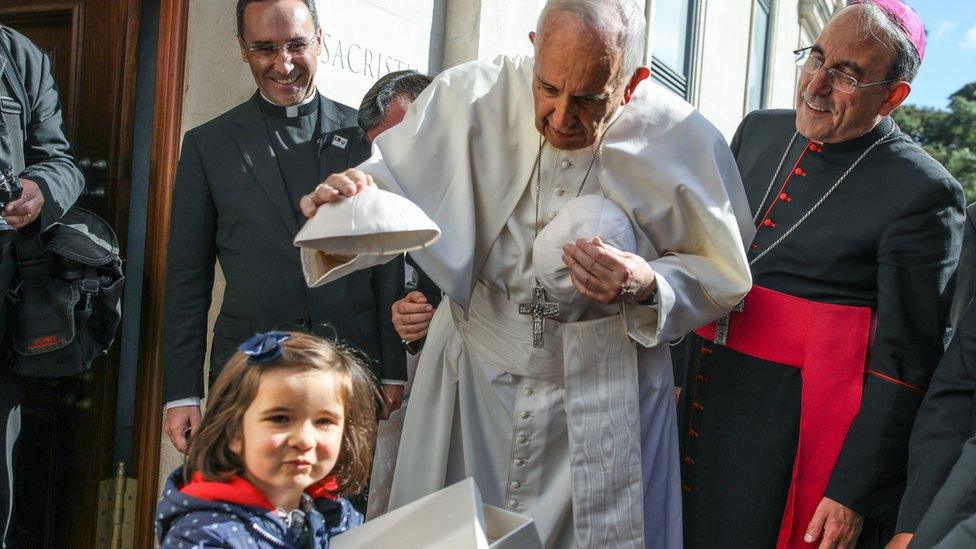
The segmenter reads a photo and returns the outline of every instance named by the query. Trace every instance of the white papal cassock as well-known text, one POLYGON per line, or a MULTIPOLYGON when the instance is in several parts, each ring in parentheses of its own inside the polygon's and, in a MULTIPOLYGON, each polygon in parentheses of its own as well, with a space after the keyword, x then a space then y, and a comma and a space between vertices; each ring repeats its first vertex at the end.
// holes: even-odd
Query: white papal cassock
MULTIPOLYGON (((617 112, 581 194, 602 194, 622 207, 636 229, 637 251, 655 271, 659 293, 655 304, 592 305, 583 316, 585 322, 546 322, 546 348, 533 350, 531 318, 517 314, 517 304, 532 299, 532 251, 536 202, 534 162, 539 147, 531 94, 533 59, 500 57, 492 61, 475 61, 443 72, 413 105, 402 122, 376 139, 373 157, 361 166, 382 187, 412 199, 443 229, 442 237, 432 246, 412 255, 448 296, 434 315, 415 380, 394 478, 390 504, 391 510, 468 476, 474 476, 485 502, 532 516, 549 547, 599 546, 681 547, 681 504, 673 382, 667 342, 724 314, 744 296, 751 283, 742 240, 753 235, 737 168, 721 134, 686 103, 654 83, 642 82, 630 103, 617 112)), ((542 152, 539 215, 542 226, 555 217, 561 206, 576 195, 594 150, 561 151, 547 145, 542 152)), ((391 258, 361 255, 349 260, 303 248, 302 257, 309 285, 317 285, 391 258)))

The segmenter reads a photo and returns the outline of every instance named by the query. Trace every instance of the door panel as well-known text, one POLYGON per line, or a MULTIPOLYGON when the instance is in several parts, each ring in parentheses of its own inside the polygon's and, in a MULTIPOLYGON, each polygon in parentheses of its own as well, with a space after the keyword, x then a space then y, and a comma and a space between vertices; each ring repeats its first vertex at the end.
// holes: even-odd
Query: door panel
MULTIPOLYGON (((62 105, 66 133, 72 146, 73 154, 86 179, 86 189, 77 204, 96 213, 110 223, 124 243, 131 153, 131 126, 135 80, 133 57, 137 46, 138 0, 0 0, 0 22, 27 36, 49 54, 62 105)), ((22 424, 21 438, 16 453, 15 506, 9 541, 12 547, 94 547, 99 481, 113 477, 114 467, 112 461, 118 356, 112 351, 107 358, 97 359, 89 372, 73 377, 54 380, 23 379, 22 424)))

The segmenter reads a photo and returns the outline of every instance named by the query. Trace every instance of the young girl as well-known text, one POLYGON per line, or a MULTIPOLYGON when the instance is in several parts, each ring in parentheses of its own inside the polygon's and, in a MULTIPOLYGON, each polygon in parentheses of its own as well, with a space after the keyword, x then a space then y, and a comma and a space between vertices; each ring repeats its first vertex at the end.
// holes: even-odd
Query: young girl
POLYGON ((223 370, 211 391, 206 413, 192 437, 185 466, 170 475, 157 509, 156 528, 161 547, 328 548, 329 538, 362 523, 362 517, 341 494, 357 494, 367 482, 371 462, 376 421, 376 389, 367 371, 352 357, 319 338, 299 333, 272 332, 257 335, 244 343, 223 370))

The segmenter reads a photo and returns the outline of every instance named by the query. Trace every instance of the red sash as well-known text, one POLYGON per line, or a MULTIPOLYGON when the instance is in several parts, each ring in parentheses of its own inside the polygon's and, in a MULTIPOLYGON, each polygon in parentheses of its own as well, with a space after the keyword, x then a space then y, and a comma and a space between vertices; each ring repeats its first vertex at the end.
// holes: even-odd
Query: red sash
MULTIPOLYGON (((760 287, 755 285, 746 297, 743 313, 733 313, 729 320, 726 346, 735 351, 768 361, 800 368, 802 381, 799 438, 792 479, 776 549, 788 549, 812 546, 803 541, 806 530, 821 499, 851 423, 859 410, 871 327, 871 312, 869 308, 818 303, 760 287)), ((716 323, 694 330, 700 337, 714 341, 716 323)))

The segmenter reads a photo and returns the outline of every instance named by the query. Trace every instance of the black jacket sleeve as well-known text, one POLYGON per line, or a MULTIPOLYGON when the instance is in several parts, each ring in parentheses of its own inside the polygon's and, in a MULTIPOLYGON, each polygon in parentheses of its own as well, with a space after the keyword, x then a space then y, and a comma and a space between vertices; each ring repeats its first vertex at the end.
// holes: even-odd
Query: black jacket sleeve
POLYGON ((166 279, 163 355, 164 372, 163 387, 163 402, 204 395, 203 367, 207 342, 207 323, 214 280, 216 253, 216 212, 197 142, 192 131, 185 134, 173 192, 166 279))
POLYGON ((969 307, 964 314, 955 336, 934 375, 915 422, 909 445, 908 482, 898 515, 897 532, 914 532, 923 516, 930 507, 937 491, 944 485, 951 469, 961 454, 965 441, 973 436, 976 411, 976 308, 969 307))
POLYGON ((957 268, 954 277, 954 291, 949 319, 949 324, 954 330, 958 325, 961 315, 976 293, 976 202, 967 208, 962 247, 957 268))
MULTIPOLYGON (((976 513, 954 527, 933 549, 956 549, 964 547, 976 547, 976 513)), ((914 543, 910 547, 924 547, 924 546, 914 543)))
POLYGON ((852 423, 826 489, 826 496, 890 527, 894 526, 905 481, 909 435, 918 409, 933 372, 943 352, 943 334, 948 305, 944 291, 955 265, 962 231, 963 203, 961 188, 953 181, 929 185, 910 198, 888 224, 879 241, 877 281, 878 293, 877 328, 867 365, 860 411, 852 423))
POLYGON ((68 142, 63 132, 62 112, 57 90, 51 71, 50 61, 46 54, 22 35, 8 28, 3 28, 1 39, 6 42, 11 58, 8 62, 13 63, 23 82, 29 114, 24 143, 25 169, 19 176, 36 182, 45 199, 40 218, 41 228, 45 228, 60 219, 65 211, 73 205, 84 187, 83 175, 73 162, 68 142))
POLYGON ((376 307, 380 337, 380 363, 378 375, 379 380, 388 380, 407 381, 406 359, 401 340, 392 322, 392 305, 400 296, 404 278, 403 256, 382 265, 371 268, 371 279, 372 287, 376 300, 376 307))
MULTIPOLYGON (((944 483, 934 497, 930 506, 917 526, 911 547, 926 548, 931 547, 943 539, 953 539, 950 530, 976 513, 976 438, 970 438, 963 447, 961 454, 949 473, 944 483)), ((974 547, 973 543, 953 546, 951 547, 974 547)))

